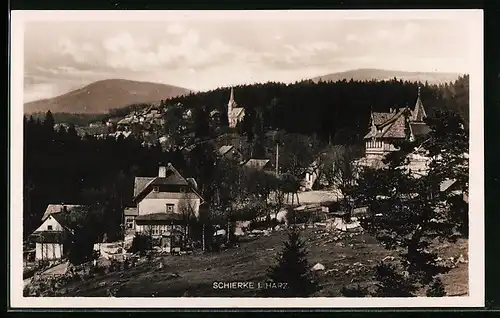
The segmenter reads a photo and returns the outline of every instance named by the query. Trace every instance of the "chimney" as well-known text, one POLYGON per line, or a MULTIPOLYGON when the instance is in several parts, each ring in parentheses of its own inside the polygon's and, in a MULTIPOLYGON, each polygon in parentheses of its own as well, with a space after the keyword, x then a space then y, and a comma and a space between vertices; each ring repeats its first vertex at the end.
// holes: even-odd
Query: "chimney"
POLYGON ((164 166, 160 166, 159 169, 158 173, 158 177, 165 178, 166 176, 166 167, 164 166))
POLYGON ((390 113, 393 113, 393 108, 390 108, 390 113))

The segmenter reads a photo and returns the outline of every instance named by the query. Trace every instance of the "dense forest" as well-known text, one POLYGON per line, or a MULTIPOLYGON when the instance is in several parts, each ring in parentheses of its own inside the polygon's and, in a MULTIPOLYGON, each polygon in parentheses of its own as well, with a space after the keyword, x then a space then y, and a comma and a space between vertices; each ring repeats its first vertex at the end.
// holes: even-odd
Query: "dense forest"
MULTIPOLYGON (((336 135, 343 139, 361 139, 367 131, 371 111, 388 111, 392 108, 401 108, 407 106, 413 109, 417 97, 418 87, 421 86, 421 98, 428 115, 432 115, 435 110, 446 108, 460 115, 468 123, 469 99, 469 75, 457 79, 455 83, 439 85, 430 85, 426 83, 405 82, 400 80, 361 82, 356 81, 320 82, 304 81, 289 85, 271 82, 263 84, 240 86, 234 88, 236 102, 246 109, 246 116, 244 125, 254 127, 257 116, 262 118, 263 129, 273 129, 310 135, 316 134, 321 140, 329 140, 336 135)), ((218 110, 225 114, 229 95, 229 88, 221 88, 216 90, 165 100, 166 105, 180 104, 190 109, 218 110)))
MULTIPOLYGON (((271 82, 260 84, 238 86, 234 88, 236 102, 247 109, 247 113, 261 113, 265 128, 282 129, 287 131, 308 134, 317 133, 320 138, 330 139, 337 133, 358 136, 363 135, 366 131, 371 110, 376 111, 387 111, 392 108, 409 106, 413 107, 416 99, 417 87, 421 86, 421 97, 427 111, 430 115, 435 109, 448 108, 461 116, 467 124, 469 117, 469 76, 465 75, 453 83, 447 83, 439 85, 430 85, 426 83, 416 83, 399 80, 362 82, 356 81, 321 82, 303 81, 290 84, 271 82)), ((209 111, 214 110, 225 112, 229 96, 229 88, 219 88, 208 92, 195 93, 162 101, 162 105, 173 105, 179 103, 190 109, 205 108, 209 111)), ((63 122, 79 125, 84 125, 94 121, 99 121, 114 117, 123 117, 132 110, 148 106, 143 104, 139 104, 111 110, 108 114, 87 115, 83 114, 53 114, 56 122, 63 122)), ((34 114, 33 116, 42 120, 45 114, 34 114)))
MULTIPOLYGON (((47 204, 64 203, 97 205, 104 210, 107 227, 104 231, 118 236, 122 209, 131 202, 134 176, 155 176, 159 165, 171 162, 184 176, 196 178, 207 201, 226 192, 226 198, 235 197, 230 191, 221 187, 235 188, 227 178, 232 177, 227 171, 232 169, 219 161, 213 143, 200 144, 187 154, 180 149, 166 151, 158 144, 143 147, 141 140, 133 138, 111 137, 100 139, 87 136, 83 138, 78 137, 74 128, 54 130, 54 123, 60 120, 49 112, 42 118, 24 117, 24 235, 28 235, 39 223, 47 204)), ((332 83, 306 81, 288 85, 277 83, 235 87, 235 98, 237 103, 246 107, 246 116, 238 130, 252 146, 252 156, 273 159, 274 142, 280 143, 280 172, 298 177, 302 169, 309 164, 319 150, 327 144, 350 144, 360 140, 366 132, 371 111, 387 111, 391 108, 408 106, 413 108, 416 98, 419 84, 395 80, 383 82, 364 82, 344 81, 332 83), (270 130, 278 131, 271 140, 266 132, 270 130)), ((454 83, 440 86, 422 85, 421 97, 428 114, 432 115, 434 110, 445 107, 462 116, 468 123, 468 75, 454 83)), ((207 113, 217 108, 224 115, 230 89, 222 88, 213 91, 185 96, 164 101, 164 105, 180 104, 194 110, 193 126, 196 135, 204 136, 209 128, 207 124, 207 113)), ((133 105, 121 110, 116 110, 107 116, 118 116, 139 105, 133 105)))

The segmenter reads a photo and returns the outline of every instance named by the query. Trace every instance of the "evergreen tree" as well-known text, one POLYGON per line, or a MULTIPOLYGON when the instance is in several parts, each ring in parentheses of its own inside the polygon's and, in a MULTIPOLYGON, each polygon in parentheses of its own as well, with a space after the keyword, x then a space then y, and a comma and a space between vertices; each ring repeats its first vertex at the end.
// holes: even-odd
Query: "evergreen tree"
POLYGON ((220 126, 223 128, 227 128, 229 125, 228 115, 227 108, 223 106, 224 107, 219 108, 219 118, 220 126))
POLYGON ((195 130, 195 137, 200 138, 205 138, 210 136, 210 122, 209 113, 206 108, 207 107, 201 107, 195 111, 194 125, 195 127, 194 132, 195 130))
POLYGON ((271 297, 307 297, 319 290, 319 285, 312 273, 307 258, 307 252, 304 243, 300 237, 300 232, 292 227, 288 234, 288 239, 284 244, 284 248, 278 258, 278 264, 270 268, 268 272, 269 283, 286 283, 286 288, 268 288, 263 290, 264 295, 271 297))
POLYGON ((250 144, 254 139, 254 137, 255 133, 254 133, 256 118, 256 112, 254 108, 250 107, 245 110, 245 114, 242 122, 241 123, 241 129, 243 134, 247 136, 247 140, 250 144))
POLYGON ((43 124, 48 134, 52 134, 54 131, 54 129, 55 121, 52 113, 49 109, 46 113, 45 118, 43 124))

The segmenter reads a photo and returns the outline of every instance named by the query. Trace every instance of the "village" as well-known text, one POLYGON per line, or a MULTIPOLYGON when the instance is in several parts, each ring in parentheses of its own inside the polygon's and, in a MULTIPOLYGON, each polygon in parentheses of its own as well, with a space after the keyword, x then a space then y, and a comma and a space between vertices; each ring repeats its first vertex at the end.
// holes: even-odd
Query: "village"
MULTIPOLYGON (((122 238, 114 241, 93 241, 93 256, 76 266, 67 259, 72 247, 66 243, 75 235, 75 221, 91 207, 77 202, 65 203, 53 202, 47 206, 37 228, 24 244, 24 279, 26 296, 74 295, 113 296, 255 296, 254 290, 218 290, 211 287, 213 282, 248 281, 264 281, 265 268, 281 248, 288 228, 300 229, 306 239, 310 255, 311 270, 325 286, 317 296, 340 296, 340 287, 357 283, 368 284, 372 279, 367 268, 376 263, 393 260, 395 254, 380 247, 362 226, 365 218, 373 215, 369 204, 354 200, 349 194, 350 189, 359 182, 358 177, 364 167, 384 169, 386 156, 399 150, 395 143, 405 141, 416 143, 408 158, 400 167, 414 175, 426 175, 432 160, 423 142, 431 130, 425 122, 427 115, 418 87, 412 107, 391 108, 388 112, 371 112, 370 125, 365 130, 363 154, 333 153, 323 149, 318 152, 308 166, 297 172, 296 181, 288 179, 280 170, 280 144, 276 143, 274 157, 265 158, 243 148, 242 142, 217 131, 209 138, 184 138, 180 144, 177 139, 164 133, 168 109, 183 108, 182 117, 187 123, 194 114, 180 104, 168 107, 162 101, 121 118, 110 118, 105 122, 77 128, 78 136, 97 138, 140 136, 145 144, 159 144, 164 150, 179 149, 186 154, 202 143, 212 143, 217 151, 217 157, 240 170, 239 179, 285 180, 277 186, 255 181, 259 200, 242 197, 232 203, 230 218, 207 221, 205 215, 214 215, 213 207, 220 203, 206 200, 195 175, 183 175, 171 161, 158 164, 156 175, 136 175, 133 184, 126 184, 133 192, 132 204, 122 209, 122 238)), ((451 248, 443 262, 456 269, 445 281, 455 281, 454 275, 463 275, 467 260, 466 240, 456 244, 439 246, 435 248, 451 248)), ((245 119, 245 107, 236 102, 235 90, 231 87, 226 108, 229 129, 236 129, 245 119)), ((468 198, 456 179, 447 179, 439 184, 440 193, 459 194, 467 204, 468 198)), ((452 283, 451 293, 460 294, 467 290, 466 283, 452 283)), ((218 127, 219 110, 209 112, 210 125, 218 127)), ((176 128, 180 135, 187 134, 188 128, 180 124, 176 128)), ((57 123, 55 130, 65 124, 57 123)))

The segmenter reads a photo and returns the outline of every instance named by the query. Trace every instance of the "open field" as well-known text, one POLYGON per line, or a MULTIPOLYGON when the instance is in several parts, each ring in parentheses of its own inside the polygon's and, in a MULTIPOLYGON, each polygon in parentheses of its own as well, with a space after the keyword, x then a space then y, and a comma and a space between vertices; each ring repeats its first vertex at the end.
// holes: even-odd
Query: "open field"
MULTIPOLYGON (((124 271, 114 272, 84 281, 67 285, 62 296, 70 296, 101 297, 105 296, 126 297, 246 297, 256 296, 258 289, 213 289, 213 282, 251 281, 256 282, 263 280, 270 265, 274 263, 276 255, 281 249, 286 236, 284 231, 277 231, 268 236, 264 236, 251 240, 241 242, 241 246, 218 253, 197 254, 178 256, 163 256, 124 271)), ((310 267, 319 262, 325 266, 325 270, 317 273, 322 288, 314 297, 338 297, 343 286, 353 283, 370 284, 373 280, 371 267, 392 253, 383 248, 371 237, 366 234, 341 235, 330 233, 317 229, 305 229, 302 234, 309 252, 310 267)), ((463 295, 467 293, 467 277, 468 267, 466 263, 461 263, 443 278, 448 295, 463 295)), ((442 258, 457 257, 461 254, 467 259, 467 240, 461 240, 456 244, 444 245, 441 249, 443 253, 442 258)))

